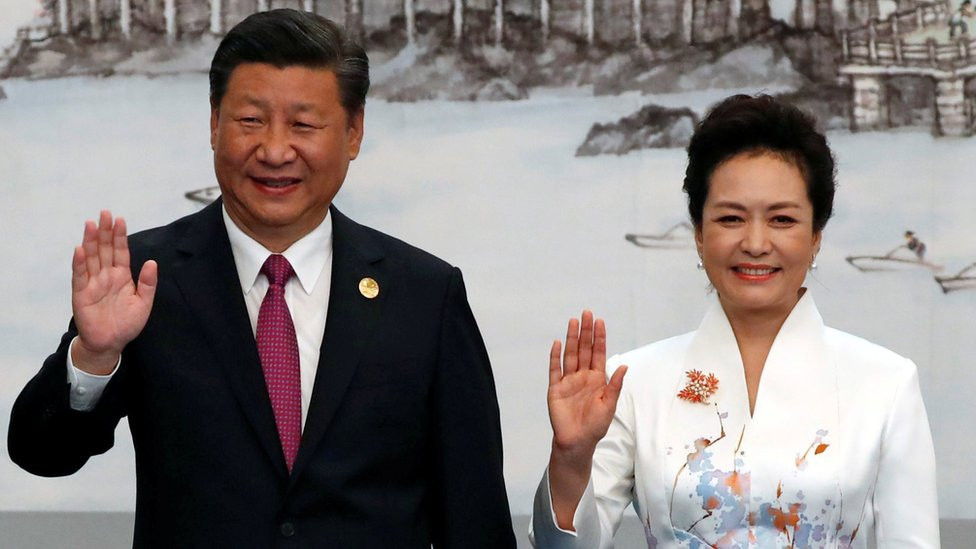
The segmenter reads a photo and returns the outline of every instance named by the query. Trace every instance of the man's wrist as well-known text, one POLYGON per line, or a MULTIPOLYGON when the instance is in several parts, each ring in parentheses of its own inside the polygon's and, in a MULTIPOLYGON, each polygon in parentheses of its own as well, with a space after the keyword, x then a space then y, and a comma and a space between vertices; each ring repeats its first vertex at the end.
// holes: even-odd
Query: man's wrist
POLYGON ((88 374, 103 376, 111 374, 115 369, 120 361, 121 351, 111 350, 100 352, 92 352, 85 344, 79 335, 70 347, 71 361, 74 367, 88 374))

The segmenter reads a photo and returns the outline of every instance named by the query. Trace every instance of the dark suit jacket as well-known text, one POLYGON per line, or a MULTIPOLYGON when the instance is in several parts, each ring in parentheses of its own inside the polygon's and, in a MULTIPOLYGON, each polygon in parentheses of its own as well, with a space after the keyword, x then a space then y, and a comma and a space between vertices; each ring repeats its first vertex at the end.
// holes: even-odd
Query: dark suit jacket
POLYGON ((24 469, 43 476, 68 475, 113 445, 115 428, 121 416, 128 416, 136 454, 137 492, 135 547, 317 547, 419 547, 498 548, 515 546, 503 478, 499 412, 487 353, 467 302, 460 272, 437 258, 393 238, 353 222, 333 208, 333 273, 326 329, 302 442, 291 476, 287 473, 255 344, 218 203, 166 226, 133 235, 129 241, 135 270, 151 257, 159 263, 159 285, 147 327, 124 349, 121 366, 91 413, 70 410, 65 368, 67 348, 76 331, 72 321, 58 349, 25 388, 14 405, 9 432, 9 455, 24 469), (358 290, 359 281, 369 275, 380 287, 378 298, 366 299, 358 290))

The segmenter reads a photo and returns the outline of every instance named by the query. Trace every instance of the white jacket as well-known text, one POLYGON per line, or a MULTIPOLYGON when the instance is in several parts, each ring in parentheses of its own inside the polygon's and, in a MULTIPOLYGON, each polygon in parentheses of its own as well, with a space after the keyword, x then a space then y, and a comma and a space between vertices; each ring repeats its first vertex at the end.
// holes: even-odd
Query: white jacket
POLYGON ((697 331, 661 341, 610 359, 608 377, 619 364, 630 365, 613 423, 596 450, 591 479, 574 518, 575 533, 559 530, 553 517, 547 474, 537 490, 530 536, 537 548, 609 548, 625 507, 632 503, 643 524, 649 548, 867 548, 872 537, 880 549, 939 547, 934 450, 914 364, 909 360, 857 337, 826 327, 808 291, 799 301, 777 335, 764 367, 754 413, 751 418, 742 362, 730 324, 718 302, 709 310, 697 331), (691 370, 716 375, 719 389, 703 404, 678 398, 691 370))

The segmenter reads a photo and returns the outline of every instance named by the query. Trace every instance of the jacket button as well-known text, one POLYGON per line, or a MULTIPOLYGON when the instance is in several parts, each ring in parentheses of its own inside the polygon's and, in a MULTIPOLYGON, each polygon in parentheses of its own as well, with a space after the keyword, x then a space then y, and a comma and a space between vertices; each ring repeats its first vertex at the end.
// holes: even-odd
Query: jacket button
POLYGON ((287 537, 292 537, 295 533, 295 528, 292 522, 285 522, 280 525, 280 532, 282 536, 287 537))

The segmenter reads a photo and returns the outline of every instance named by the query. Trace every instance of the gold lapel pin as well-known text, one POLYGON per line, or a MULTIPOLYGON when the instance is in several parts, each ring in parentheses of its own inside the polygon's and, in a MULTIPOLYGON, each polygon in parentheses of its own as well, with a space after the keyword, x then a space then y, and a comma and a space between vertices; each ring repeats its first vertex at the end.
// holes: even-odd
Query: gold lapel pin
POLYGON ((377 297, 379 293, 379 285, 372 277, 363 277, 359 283, 359 291, 366 299, 373 299, 377 297))

